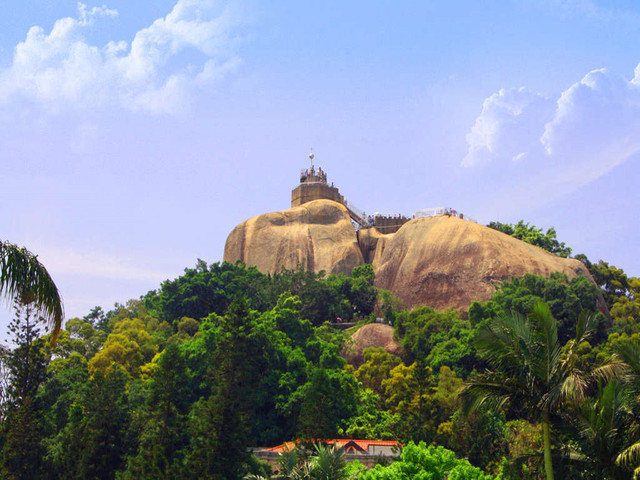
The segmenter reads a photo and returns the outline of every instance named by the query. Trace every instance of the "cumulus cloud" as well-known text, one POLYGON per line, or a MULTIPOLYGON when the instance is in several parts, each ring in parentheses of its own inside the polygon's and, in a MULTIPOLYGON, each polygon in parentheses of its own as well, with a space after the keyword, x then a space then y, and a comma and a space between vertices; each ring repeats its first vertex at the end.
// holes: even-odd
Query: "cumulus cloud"
POLYGON ((24 40, 16 46, 12 64, 0 74, 0 104, 20 99, 43 104, 53 108, 72 105, 81 108, 109 105, 115 105, 135 111, 141 110, 157 113, 178 111, 187 104, 194 90, 209 84, 235 67, 239 60, 233 53, 233 33, 239 22, 231 9, 212 0, 178 0, 169 14, 136 33, 132 41, 111 41, 101 47, 89 44, 83 34, 100 17, 117 17, 118 11, 103 6, 90 8, 79 2, 77 18, 64 18, 57 20, 49 33, 39 26, 32 27, 24 40), (179 60, 184 66, 175 67, 179 60))
POLYGON ((79 2, 77 7, 78 11, 78 20, 80 24, 84 26, 93 24, 94 18, 98 16, 104 16, 113 17, 118 16, 118 11, 115 9, 109 9, 104 5, 100 7, 94 7, 90 8, 85 4, 79 2))
POLYGON ((486 99, 481 113, 467 136, 468 152, 460 165, 469 168, 477 168, 490 163, 496 168, 517 163, 521 171, 547 178, 565 191, 591 182, 616 166, 640 152, 640 64, 633 79, 628 80, 603 70, 594 70, 566 90, 554 101, 524 89, 502 90, 486 99))
POLYGON ((469 167, 492 161, 493 157, 508 158, 517 161, 522 160, 528 153, 539 149, 539 143, 540 119, 553 114, 553 101, 541 95, 533 93, 523 87, 518 89, 502 89, 485 100, 481 113, 467 136, 468 152, 462 162, 462 166, 469 167))
POLYGON ((545 125, 541 140, 547 154, 562 164, 576 167, 570 176, 578 183, 586 183, 597 178, 640 151, 640 84, 636 68, 636 77, 630 81, 610 74, 605 70, 596 70, 589 73, 581 80, 562 93, 557 103, 557 107, 553 119, 545 125))

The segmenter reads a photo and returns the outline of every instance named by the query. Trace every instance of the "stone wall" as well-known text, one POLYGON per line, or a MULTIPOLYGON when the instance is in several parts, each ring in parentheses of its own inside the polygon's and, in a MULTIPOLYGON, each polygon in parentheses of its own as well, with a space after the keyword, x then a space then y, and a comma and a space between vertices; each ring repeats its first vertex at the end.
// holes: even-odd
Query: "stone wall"
POLYGON ((291 208, 296 207, 314 200, 325 199, 334 201, 339 203, 344 204, 344 198, 339 192, 338 188, 327 185, 329 184, 318 182, 313 182, 311 183, 302 183, 292 191, 291 204, 291 208))
POLYGON ((392 216, 384 216, 378 215, 373 218, 373 226, 379 231, 383 234, 396 233, 402 225, 410 220, 408 217, 400 215, 392 216))

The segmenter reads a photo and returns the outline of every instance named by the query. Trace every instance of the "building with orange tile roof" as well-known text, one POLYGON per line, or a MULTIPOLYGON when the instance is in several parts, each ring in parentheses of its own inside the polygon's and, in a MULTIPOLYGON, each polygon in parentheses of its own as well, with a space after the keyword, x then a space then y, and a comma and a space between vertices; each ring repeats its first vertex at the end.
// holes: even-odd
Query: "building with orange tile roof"
MULTIPOLYGON (((309 442, 312 443, 322 443, 326 445, 334 445, 344 449, 344 455, 347 462, 351 462, 357 460, 368 468, 370 468, 380 461, 381 457, 385 457, 389 459, 394 459, 399 456, 402 446, 399 442, 388 440, 335 439, 316 439, 309 442)), ((290 451, 308 443, 299 440, 285 443, 274 447, 254 449, 253 452, 259 459, 267 461, 274 468, 278 468, 278 463, 281 453, 290 451)))

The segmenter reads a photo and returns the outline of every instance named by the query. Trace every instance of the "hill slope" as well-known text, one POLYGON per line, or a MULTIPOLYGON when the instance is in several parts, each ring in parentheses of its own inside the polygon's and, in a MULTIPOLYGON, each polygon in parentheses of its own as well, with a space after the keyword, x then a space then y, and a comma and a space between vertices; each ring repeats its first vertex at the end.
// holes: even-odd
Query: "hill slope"
POLYGON ((408 305, 428 305, 438 309, 466 309, 473 300, 487 300, 495 290, 495 285, 514 276, 520 277, 527 273, 546 276, 555 271, 565 272, 570 278, 580 275, 590 276, 587 269, 579 260, 566 259, 497 231, 469 221, 447 216, 416 218, 402 226, 394 235, 380 235, 375 232, 361 231, 361 241, 373 254, 370 260, 374 268, 376 286, 390 290, 408 305))
POLYGON ((473 300, 487 300, 495 290, 495 285, 514 276, 522 276, 526 273, 548 276, 553 271, 565 272, 570 278, 580 275, 590 276, 585 266, 579 260, 562 258, 497 231, 466 220, 446 216, 419 218, 409 221, 394 234, 382 235, 374 228, 360 230, 356 236, 345 206, 329 200, 318 200, 280 212, 270 213, 252 218, 238 225, 230 234, 225 245, 224 260, 232 262, 240 260, 265 272, 276 272, 283 268, 291 269, 301 265, 308 270, 349 273, 353 268, 366 262, 374 266, 376 286, 389 290, 408 306, 428 305, 438 309, 454 308, 464 311, 473 300))

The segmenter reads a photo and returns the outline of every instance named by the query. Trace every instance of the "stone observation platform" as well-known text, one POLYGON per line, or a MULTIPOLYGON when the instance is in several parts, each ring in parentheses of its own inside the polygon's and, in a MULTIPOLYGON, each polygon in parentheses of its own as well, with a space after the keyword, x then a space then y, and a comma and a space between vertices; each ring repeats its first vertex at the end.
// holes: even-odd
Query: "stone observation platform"
MULTIPOLYGON (((316 169, 312 163, 310 169, 302 169, 300 177, 300 185, 292 191, 291 203, 291 207, 296 207, 314 200, 323 199, 333 200, 344 205, 345 201, 338 189, 332 185, 328 185, 326 172, 320 168, 316 169)), ((309 156, 313 160, 313 153, 309 156)))
POLYGON ((316 168, 313 163, 314 156, 312 152, 309 156, 311 162, 310 168, 301 170, 300 177, 300 184, 292 190, 291 199, 291 208, 296 207, 312 201, 322 199, 331 200, 344 205, 347 209, 356 229, 375 227, 381 233, 386 234, 398 232, 399 228, 410 220, 419 217, 447 215, 476 222, 475 220, 451 208, 439 207, 418 210, 413 215, 409 216, 402 214, 384 214, 377 212, 372 215, 368 215, 345 199, 333 184, 329 185, 327 179, 327 173, 320 167, 316 168))

